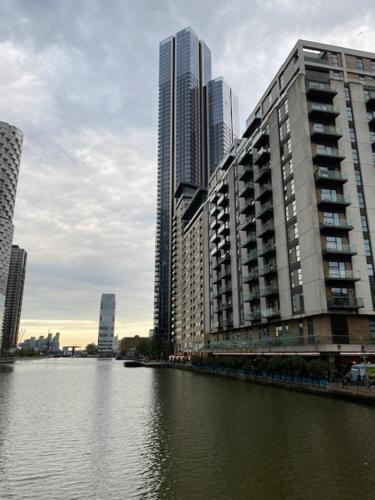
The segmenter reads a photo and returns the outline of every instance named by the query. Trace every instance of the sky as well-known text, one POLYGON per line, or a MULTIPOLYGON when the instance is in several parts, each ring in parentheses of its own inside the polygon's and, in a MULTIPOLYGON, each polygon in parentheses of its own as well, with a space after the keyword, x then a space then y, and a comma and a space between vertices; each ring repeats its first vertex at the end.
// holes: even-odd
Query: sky
POLYGON ((28 263, 21 323, 24 338, 60 331, 63 344, 85 345, 97 339, 100 296, 104 292, 117 293, 116 332, 117 336, 146 335, 152 327, 156 204, 157 145, 158 41, 190 25, 212 50, 213 77, 224 76, 239 98, 241 128, 272 78, 299 38, 361 49, 375 52, 375 5, 372 0, 261 0, 56 0, 0 0, 0 120, 18 126, 24 132, 24 143, 16 203, 14 243, 28 250, 28 263))

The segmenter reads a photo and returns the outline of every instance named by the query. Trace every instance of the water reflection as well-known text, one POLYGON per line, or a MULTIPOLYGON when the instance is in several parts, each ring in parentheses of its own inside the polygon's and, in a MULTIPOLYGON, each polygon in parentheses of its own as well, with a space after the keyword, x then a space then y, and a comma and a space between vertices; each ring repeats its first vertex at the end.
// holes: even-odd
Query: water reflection
POLYGON ((49 360, 18 363, 9 370, 0 369, 0 498, 24 499, 33 498, 40 500, 81 498, 110 499, 284 499, 292 500, 326 498, 343 500, 357 498, 359 490, 363 499, 371 498, 375 487, 375 439, 373 432, 375 409, 368 407, 239 382, 173 370, 124 369, 121 364, 113 361, 79 360, 49 360))

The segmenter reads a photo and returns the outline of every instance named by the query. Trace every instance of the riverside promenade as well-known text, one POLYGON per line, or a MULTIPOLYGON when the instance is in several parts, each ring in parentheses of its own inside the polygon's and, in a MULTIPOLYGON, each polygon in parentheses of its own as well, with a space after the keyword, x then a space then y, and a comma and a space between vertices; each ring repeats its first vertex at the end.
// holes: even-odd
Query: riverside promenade
POLYGON ((246 382, 261 384, 269 386, 303 392, 321 396, 348 400, 353 402, 369 404, 375 405, 375 386, 372 387, 352 385, 343 387, 342 383, 330 383, 327 381, 319 380, 308 382, 283 379, 282 376, 266 377, 255 375, 247 374, 240 371, 218 370, 214 370, 205 368, 201 368, 187 364, 176 363, 171 365, 171 367, 197 373, 235 379, 246 382))

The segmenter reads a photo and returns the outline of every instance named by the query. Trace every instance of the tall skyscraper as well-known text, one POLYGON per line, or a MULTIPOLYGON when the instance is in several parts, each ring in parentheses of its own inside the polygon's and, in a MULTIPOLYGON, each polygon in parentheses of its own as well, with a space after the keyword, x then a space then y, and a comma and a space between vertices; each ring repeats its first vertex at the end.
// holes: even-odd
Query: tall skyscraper
MULTIPOLYGON (((159 106, 157 215, 154 310, 154 334, 169 339, 171 331, 172 263, 172 227, 175 214, 175 200, 174 195, 180 183, 188 183, 198 187, 207 185, 211 161, 209 153, 210 134, 215 130, 208 117, 208 95, 207 86, 211 78, 211 53, 205 43, 199 39, 192 29, 188 27, 160 42, 159 67, 159 106)), ((227 124, 225 117, 233 112, 223 112, 227 104, 225 100, 226 93, 222 91, 222 97, 215 95, 215 99, 211 99, 211 116, 219 116, 227 124)), ((215 128, 217 138, 213 147, 215 151, 225 150, 226 135, 215 128)), ((217 88, 212 84, 212 96, 217 88)))
POLYGON ((6 293, 4 318, 3 325, 3 336, 1 350, 2 354, 8 354, 17 346, 18 340, 18 336, 22 305, 24 285, 26 269, 27 255, 26 251, 13 244, 12 248, 6 293))
MULTIPOLYGON (((0 324, 3 323, 6 293, 10 261, 12 248, 13 232, 14 231, 13 220, 16 192, 23 138, 22 132, 19 129, 4 122, 0 122, 0 183, 1 187, 0 194, 0 324)), ((0 332, 0 346, 2 343, 2 329, 0 332)))
POLYGON ((102 294, 100 310, 99 330, 98 337, 98 353, 99 357, 112 357, 114 350, 114 336, 115 314, 115 294, 102 294))

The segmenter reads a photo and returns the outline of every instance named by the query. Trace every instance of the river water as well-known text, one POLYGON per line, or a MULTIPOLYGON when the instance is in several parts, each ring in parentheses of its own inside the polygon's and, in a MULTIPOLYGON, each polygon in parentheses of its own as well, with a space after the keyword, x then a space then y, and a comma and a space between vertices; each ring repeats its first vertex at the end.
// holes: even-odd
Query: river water
POLYGON ((0 499, 70 500, 77 499, 167 499, 336 500, 375 499, 375 408, 352 403, 176 370, 124 368, 121 362, 89 359, 53 359, 16 362, 14 366, 0 365, 0 499))

